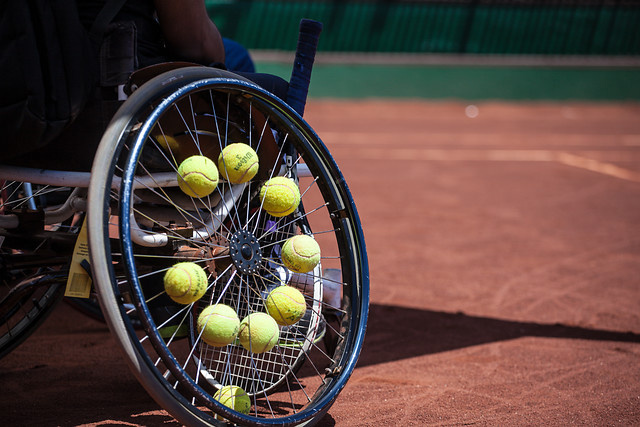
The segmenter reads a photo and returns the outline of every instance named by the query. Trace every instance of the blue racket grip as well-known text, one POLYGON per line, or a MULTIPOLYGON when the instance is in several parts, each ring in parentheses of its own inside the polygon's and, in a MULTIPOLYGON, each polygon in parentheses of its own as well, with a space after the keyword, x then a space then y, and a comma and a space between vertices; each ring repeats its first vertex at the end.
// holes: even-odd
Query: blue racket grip
POLYGON ((310 83, 311 75, 319 38, 323 26, 321 22, 307 19, 302 19, 300 23, 300 28, 297 47, 286 101, 298 114, 303 115, 310 83))

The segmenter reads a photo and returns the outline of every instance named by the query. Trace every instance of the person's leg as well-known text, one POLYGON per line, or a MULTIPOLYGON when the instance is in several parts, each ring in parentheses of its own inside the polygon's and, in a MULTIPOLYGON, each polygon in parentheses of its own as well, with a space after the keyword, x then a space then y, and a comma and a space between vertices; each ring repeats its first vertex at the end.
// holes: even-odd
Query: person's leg
POLYGON ((236 72, 247 72, 251 73, 255 72, 255 65, 247 49, 241 44, 236 41, 227 38, 223 38, 223 40, 225 51, 225 66, 229 71, 236 72))
POLYGON ((255 65, 248 51, 243 45, 236 41, 227 38, 223 38, 225 49, 225 62, 224 66, 227 70, 249 79, 271 93, 284 100, 288 90, 288 82, 280 77, 261 73, 256 73, 255 65))
POLYGON ((262 73, 256 73, 234 72, 237 74, 250 80, 279 98, 285 101, 289 85, 287 81, 278 76, 262 73))

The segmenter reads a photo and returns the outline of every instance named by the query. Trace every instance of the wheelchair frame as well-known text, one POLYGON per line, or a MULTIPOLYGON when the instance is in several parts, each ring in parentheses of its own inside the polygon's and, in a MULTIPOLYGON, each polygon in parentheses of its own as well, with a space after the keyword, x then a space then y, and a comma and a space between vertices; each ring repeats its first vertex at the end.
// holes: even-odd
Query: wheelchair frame
MULTIPOLYGON (((101 140, 91 174, 0 166, 0 179, 69 188, 65 202, 50 209, 12 213, 0 213, 0 232, 33 238, 37 243, 26 248, 4 248, 19 255, 37 255, 42 234, 61 236, 66 243, 76 240, 77 219, 72 232, 57 226, 86 212, 92 277, 106 322, 127 356, 130 367, 147 392, 167 411, 185 425, 313 425, 333 404, 355 367, 363 343, 368 309, 368 267, 363 233, 351 194, 332 156, 317 135, 302 118, 320 24, 303 19, 288 104, 244 79, 229 73, 201 67, 182 68, 164 73, 137 89, 118 111, 101 140), (307 301, 307 313, 296 325, 281 325, 275 348, 261 355, 234 342, 221 348, 203 343, 196 327, 196 315, 206 304, 227 303, 242 316, 263 311, 267 291, 284 284, 299 288, 307 301), (189 200, 180 192, 175 168, 180 149, 193 142, 199 151, 214 133, 221 147, 229 143, 233 132, 258 150, 262 171, 259 182, 232 184, 221 181, 214 196, 189 200), (176 309, 168 319, 154 313, 154 302, 166 297, 163 291, 150 290, 171 263, 185 259, 201 264, 209 273, 209 288, 202 300, 176 309), (279 219, 263 212, 257 193, 261 182, 274 175, 288 176, 300 186, 302 202, 294 213, 279 219), (322 261, 312 272, 297 274, 283 267, 278 250, 284 241, 295 234, 310 234, 322 244, 322 261), (176 151, 159 145, 157 133, 190 110, 191 117, 178 125, 182 131, 165 135, 187 136, 176 151), (240 385, 252 403, 249 413, 219 402, 222 388, 240 385), (251 248, 249 255, 232 255, 239 243, 251 248), (161 170, 152 170, 152 157, 160 155, 161 170), (340 279, 333 279, 326 267, 336 266, 340 279), (255 260, 257 267, 244 269, 247 259, 255 260), (163 332, 176 322, 177 329, 163 332), (188 336, 177 334, 182 327, 188 336), (220 132, 219 122, 227 128, 220 132)), ((6 274, 18 282, 0 300, 0 322, 9 318, 12 308, 29 298, 41 300, 48 311, 59 296, 65 280, 65 265, 56 258, 50 268, 31 263, 11 265, 6 274)), ((24 340, 47 314, 43 308, 41 320, 20 331, 24 340)), ((7 352, 20 343, 8 340, 7 352)))

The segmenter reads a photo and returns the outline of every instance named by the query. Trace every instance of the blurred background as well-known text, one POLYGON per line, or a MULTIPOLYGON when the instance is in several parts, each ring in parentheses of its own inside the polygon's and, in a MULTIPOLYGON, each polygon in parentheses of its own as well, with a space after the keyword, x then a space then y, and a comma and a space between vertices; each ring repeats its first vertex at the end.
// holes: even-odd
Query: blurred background
POLYGON ((299 20, 303 18, 319 20, 324 24, 310 92, 310 97, 366 97, 487 99, 640 100, 640 8, 640 0, 451 0, 447 1, 419 0, 298 1, 248 0, 207 0, 208 10, 224 36, 237 40, 251 51, 259 71, 289 77, 299 20))
MULTIPOLYGON (((545 0, 355 1, 207 0, 208 11, 224 35, 248 46, 259 71, 290 77, 300 18, 312 18, 324 23, 305 116, 330 149, 356 200, 366 238, 371 278, 371 303, 364 349, 355 372, 319 427, 352 427, 394 425, 568 426, 640 425, 640 32, 640 0, 545 0)), ((129 374, 106 327, 62 304, 37 332, 13 353, 2 359, 0 402, 4 425, 77 426, 177 426, 148 396, 129 374)))

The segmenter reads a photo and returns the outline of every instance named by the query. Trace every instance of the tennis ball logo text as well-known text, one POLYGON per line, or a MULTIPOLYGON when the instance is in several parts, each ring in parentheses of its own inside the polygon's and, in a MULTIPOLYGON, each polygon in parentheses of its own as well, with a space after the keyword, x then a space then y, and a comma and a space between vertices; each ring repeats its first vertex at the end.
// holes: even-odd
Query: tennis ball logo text
POLYGON ((236 157, 238 158, 238 162, 233 169, 233 170, 238 171, 248 162, 250 161, 252 157, 252 153, 247 151, 244 155, 236 157))

